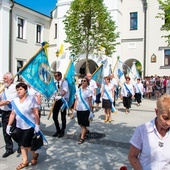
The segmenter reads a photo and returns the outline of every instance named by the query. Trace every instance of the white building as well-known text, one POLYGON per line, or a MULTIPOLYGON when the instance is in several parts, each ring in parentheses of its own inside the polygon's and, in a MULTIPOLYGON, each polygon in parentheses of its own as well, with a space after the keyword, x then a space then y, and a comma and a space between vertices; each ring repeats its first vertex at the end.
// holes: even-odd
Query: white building
MULTIPOLYGON (((9 0, 0 0, 0 82, 2 82, 3 74, 10 71, 14 74, 33 56, 34 56, 41 46, 41 42, 45 41, 49 42, 49 61, 53 70, 59 70, 64 73, 67 67, 70 56, 68 49, 68 45, 64 43, 65 37, 64 26, 63 22, 64 16, 69 7, 72 0, 58 0, 58 3, 56 7, 51 13, 51 17, 47 16, 9 0), (57 58, 56 56, 56 52, 60 47, 62 43, 65 48, 64 53, 57 58)), ((162 36, 166 34, 165 32, 159 31, 164 21, 155 17, 159 13, 161 8, 157 0, 148 1, 145 7, 145 0, 132 0, 128 1, 122 0, 103 0, 117 26, 117 31, 120 32, 120 38, 116 41, 120 42, 120 45, 116 47, 116 53, 114 53, 112 58, 108 58, 107 63, 105 66, 105 74, 108 74, 109 66, 111 64, 113 68, 117 58, 117 56, 120 56, 120 60, 131 67, 133 60, 138 61, 142 64, 143 75, 148 76, 157 74, 161 76, 165 75, 169 75, 170 61, 170 49, 162 36)), ((108 57, 101 53, 100 56, 90 55, 89 57, 90 69, 91 73, 100 65, 103 58, 107 58, 108 57)), ((75 63, 76 73, 84 73, 85 64, 85 57, 83 53, 75 63)), ((126 66, 124 66, 124 70, 126 71, 126 66)))

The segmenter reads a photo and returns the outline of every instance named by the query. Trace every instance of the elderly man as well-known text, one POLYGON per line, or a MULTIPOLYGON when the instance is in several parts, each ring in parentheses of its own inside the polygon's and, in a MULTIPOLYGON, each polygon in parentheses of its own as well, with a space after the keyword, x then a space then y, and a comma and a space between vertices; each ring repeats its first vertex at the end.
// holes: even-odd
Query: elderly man
POLYGON ((2 117, 2 121, 3 135, 6 146, 6 152, 1 156, 4 158, 8 157, 9 155, 13 154, 13 144, 11 136, 6 133, 6 129, 8 122, 10 114, 12 110, 11 104, 10 103, 13 99, 17 97, 17 95, 15 85, 13 82, 14 82, 14 76, 9 72, 4 75, 3 80, 5 88, 4 89, 1 93, 0 96, 0 106, 2 117))

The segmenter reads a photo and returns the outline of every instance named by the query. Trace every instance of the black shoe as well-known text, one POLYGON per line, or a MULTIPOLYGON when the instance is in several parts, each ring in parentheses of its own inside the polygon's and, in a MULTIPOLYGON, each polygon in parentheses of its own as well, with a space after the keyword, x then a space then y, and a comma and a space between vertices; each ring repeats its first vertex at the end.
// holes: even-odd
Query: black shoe
POLYGON ((3 154, 2 157, 3 158, 5 158, 9 156, 15 152, 12 151, 5 151, 7 152, 3 154))
POLYGON ((18 146, 17 153, 21 154, 21 148, 19 147, 18 146))
POLYGON ((64 136, 64 132, 60 132, 60 135, 59 133, 58 138, 60 138, 64 136))
POLYGON ((51 136, 56 137, 61 133, 57 132, 56 132, 51 136))

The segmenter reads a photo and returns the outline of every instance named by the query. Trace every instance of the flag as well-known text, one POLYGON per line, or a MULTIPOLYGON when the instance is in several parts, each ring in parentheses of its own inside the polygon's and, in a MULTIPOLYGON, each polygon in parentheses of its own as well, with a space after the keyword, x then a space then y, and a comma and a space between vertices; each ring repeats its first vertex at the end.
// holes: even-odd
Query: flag
POLYGON ((61 43, 59 51, 59 55, 63 54, 64 50, 64 45, 62 44, 61 43))
POLYGON ((42 49, 40 49, 38 53, 22 68, 17 74, 21 76, 24 80, 26 82, 45 97, 48 99, 50 99, 50 98, 56 90, 56 86, 55 85, 53 76, 50 70, 50 68, 45 50, 43 47, 42 49))
POLYGON ((71 59, 65 75, 65 79, 68 83, 69 89, 69 97, 68 106, 69 108, 73 105, 75 97, 76 90, 75 83, 75 69, 74 64, 72 60, 71 59))
POLYGON ((117 78, 121 86, 122 86, 125 81, 125 78, 122 67, 122 63, 119 59, 116 65, 114 70, 114 74, 115 78, 117 78))
MULTIPOLYGON (((92 78, 97 84, 97 85, 101 85, 103 80, 103 63, 96 69, 97 70, 93 73, 92 78)), ((98 88, 96 90, 96 95, 100 93, 100 86, 98 86, 98 88)))
POLYGON ((136 68, 136 64, 135 63, 137 62, 133 62, 133 63, 129 72, 129 76, 131 79, 131 83, 134 85, 137 80, 137 78, 140 78, 139 73, 136 68))

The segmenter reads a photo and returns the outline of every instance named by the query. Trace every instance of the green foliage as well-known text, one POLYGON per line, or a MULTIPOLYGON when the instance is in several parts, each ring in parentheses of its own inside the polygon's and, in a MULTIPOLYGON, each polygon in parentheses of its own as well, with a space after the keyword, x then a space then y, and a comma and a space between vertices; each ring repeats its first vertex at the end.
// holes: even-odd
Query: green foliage
POLYGON ((94 49, 100 50, 100 47, 104 47, 107 56, 111 56, 115 50, 116 44, 117 46, 116 39, 118 38, 119 34, 115 32, 116 28, 115 23, 112 19, 109 13, 103 3, 103 0, 73 0, 68 11, 67 11, 64 22, 66 35, 66 42, 70 43, 70 49, 74 51, 76 55, 78 55, 84 53, 86 54, 86 59, 89 59, 88 58, 89 53, 92 53, 94 49))
MULTIPOLYGON (((165 21, 161 28, 162 31, 170 31, 170 0, 158 0, 158 1, 161 6, 162 12, 158 13, 157 19, 158 18, 160 18, 165 21)), ((161 36, 167 38, 167 41, 170 46, 170 35, 165 35, 167 36, 161 36)))

